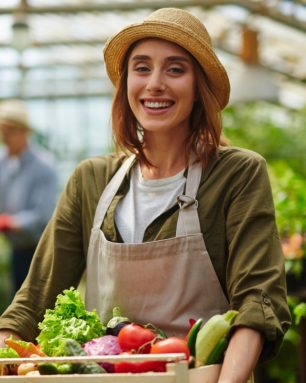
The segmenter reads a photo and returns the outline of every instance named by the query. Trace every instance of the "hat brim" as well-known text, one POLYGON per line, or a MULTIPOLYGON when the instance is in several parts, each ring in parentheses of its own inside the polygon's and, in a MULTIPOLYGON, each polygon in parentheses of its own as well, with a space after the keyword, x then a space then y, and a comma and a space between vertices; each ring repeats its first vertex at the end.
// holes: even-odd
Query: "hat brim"
POLYGON ((163 39, 174 43, 186 49, 198 62, 206 74, 209 84, 208 84, 217 101, 220 111, 226 106, 229 100, 230 88, 229 80, 225 69, 209 44, 202 40, 190 30, 175 24, 163 21, 162 25, 159 21, 145 21, 143 22, 130 25, 123 29, 108 40, 104 48, 104 59, 107 73, 112 83, 116 86, 121 75, 122 62, 130 46, 136 41, 150 37, 163 39))

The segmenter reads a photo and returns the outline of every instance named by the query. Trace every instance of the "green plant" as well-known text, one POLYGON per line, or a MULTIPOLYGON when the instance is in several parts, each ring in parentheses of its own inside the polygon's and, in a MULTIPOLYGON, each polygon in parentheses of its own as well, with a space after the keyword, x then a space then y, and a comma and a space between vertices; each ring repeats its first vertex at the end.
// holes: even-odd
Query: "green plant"
POLYGON ((224 130, 225 134, 233 145, 242 147, 254 150, 264 156, 269 163, 277 161, 283 161, 298 174, 304 177, 306 176, 306 144, 304 139, 306 122, 306 108, 302 110, 290 110, 278 105, 271 104, 262 101, 229 106, 224 112, 223 116, 224 130))
POLYGON ((288 275, 292 275, 301 282, 305 265, 305 244, 306 222, 306 212, 305 208, 306 204, 306 182, 304 178, 290 167, 283 161, 276 161, 269 164, 269 169, 276 211, 276 217, 279 231, 282 239, 283 249, 285 260, 286 271, 288 275))
POLYGON ((0 234, 0 315, 4 311, 10 302, 12 291, 11 293, 12 288, 11 284, 12 284, 10 276, 11 276, 11 249, 9 244, 4 235, 0 234))
POLYGON ((302 233, 306 232, 306 212, 305 208, 306 204, 306 181, 304 177, 292 168, 283 160, 269 161, 269 171, 272 187, 276 211, 276 215, 279 231, 282 236, 291 235, 294 233, 302 233))
POLYGON ((284 341, 278 357, 268 363, 265 368, 268 375, 273 381, 280 383, 297 383, 298 381, 297 373, 298 367, 298 350, 301 340, 299 329, 299 325, 302 318, 306 318, 306 303, 299 301, 295 296, 288 296, 288 302, 292 317, 292 324, 291 326, 285 335, 284 341))

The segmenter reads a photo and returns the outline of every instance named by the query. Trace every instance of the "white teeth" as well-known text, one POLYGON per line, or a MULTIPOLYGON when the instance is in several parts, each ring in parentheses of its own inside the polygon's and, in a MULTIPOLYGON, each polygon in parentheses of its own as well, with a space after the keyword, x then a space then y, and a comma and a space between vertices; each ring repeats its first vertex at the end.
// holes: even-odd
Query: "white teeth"
POLYGON ((165 108, 170 106, 172 104, 169 102, 161 102, 153 101, 155 102, 151 101, 145 101, 144 104, 146 107, 153 108, 165 108))

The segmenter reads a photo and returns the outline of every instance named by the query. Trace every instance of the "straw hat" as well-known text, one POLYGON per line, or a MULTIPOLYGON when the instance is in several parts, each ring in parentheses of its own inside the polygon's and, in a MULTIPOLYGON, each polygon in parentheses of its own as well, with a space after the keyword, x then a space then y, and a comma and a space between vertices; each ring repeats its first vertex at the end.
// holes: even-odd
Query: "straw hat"
POLYGON ((215 97, 221 110, 225 107, 229 100, 230 86, 228 77, 225 69, 214 52, 212 46, 211 39, 205 27, 199 19, 188 12, 184 10, 175 8, 163 8, 154 12, 142 22, 129 25, 113 36, 107 41, 104 50, 104 59, 108 76, 115 86, 120 78, 122 62, 129 47, 135 42, 144 38, 152 37, 164 39, 177 44, 185 49, 192 54, 202 67, 208 78, 209 86, 215 97))
POLYGON ((31 130, 26 104, 20 100, 9 100, 1 103, 0 106, 0 124, 5 122, 8 123, 8 126, 17 126, 22 129, 31 130))

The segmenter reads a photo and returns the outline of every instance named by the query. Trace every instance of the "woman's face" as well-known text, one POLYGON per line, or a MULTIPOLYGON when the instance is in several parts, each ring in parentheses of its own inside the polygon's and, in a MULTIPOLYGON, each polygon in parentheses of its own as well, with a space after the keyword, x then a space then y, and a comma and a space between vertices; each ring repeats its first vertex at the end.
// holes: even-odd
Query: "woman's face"
POLYGON ((128 100, 131 108, 135 116, 145 133, 149 132, 156 133, 169 132, 186 136, 189 129, 189 121, 195 98, 195 76, 191 57, 185 50, 173 43, 159 39, 152 38, 143 40, 137 44, 131 52, 128 61, 128 71, 127 84, 128 100))

